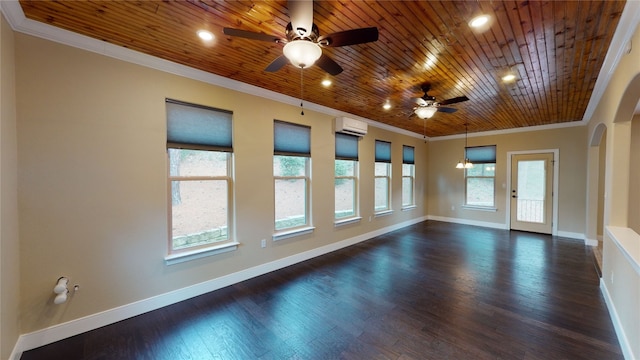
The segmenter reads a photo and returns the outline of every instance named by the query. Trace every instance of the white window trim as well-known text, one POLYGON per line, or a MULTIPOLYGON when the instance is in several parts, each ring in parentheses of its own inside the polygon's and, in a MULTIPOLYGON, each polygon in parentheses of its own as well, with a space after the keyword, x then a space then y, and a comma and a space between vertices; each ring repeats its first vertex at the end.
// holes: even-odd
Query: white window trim
POLYGON ((205 248, 201 248, 189 251, 186 251, 172 254, 165 257, 165 265, 172 265, 197 259, 207 257, 224 253, 236 250, 240 244, 239 242, 233 241, 231 242, 227 242, 213 246, 209 246, 205 248))
MULTIPOLYGON (((496 202, 496 182, 495 169, 494 172, 494 176, 471 176, 471 178, 488 178, 493 179, 493 205, 489 206, 467 204, 468 190, 468 184, 467 179, 468 181, 469 176, 467 176, 467 169, 465 169, 463 174, 464 178, 464 202, 462 206, 464 208, 479 210, 493 211, 492 209, 498 210, 495 206, 496 202)), ((479 165, 484 165, 483 163, 479 165)), ((495 167, 495 162, 494 165, 495 167)))
POLYGON ((463 206, 462 204, 462 208, 470 210, 482 211, 493 212, 497 212, 498 209, 495 207, 489 206, 469 205, 464 204, 463 206))
MULTIPOLYGON (((234 240, 233 225, 233 221, 232 217, 233 211, 233 179, 230 175, 220 176, 174 176, 168 175, 168 196, 169 206, 168 210, 169 240, 167 252, 165 259, 166 264, 169 265, 203 257, 230 251, 237 249, 238 242, 234 240), (173 233, 171 230, 173 208, 171 196, 171 183, 174 181, 220 181, 222 180, 227 182, 227 223, 228 239, 208 244, 194 247, 190 250, 173 250, 173 233), (174 259, 184 258, 181 260, 174 260, 174 259), (232 247, 233 249, 224 250, 232 247)), ((227 160, 227 175, 232 173, 233 152, 226 152, 227 160)), ((174 147, 169 147, 167 150, 167 163, 169 166, 170 160, 169 149, 179 149, 174 147)), ((216 151, 214 150, 203 150, 206 151, 216 151)), ((171 171, 168 167, 167 172, 171 171)))
MULTIPOLYGON (((335 176, 335 169, 334 172, 334 199, 335 197, 335 180, 340 179, 346 179, 354 181, 354 192, 353 196, 354 206, 354 211, 355 215, 349 217, 339 218, 335 218, 335 208, 334 211, 334 225, 337 226, 341 225, 345 223, 356 222, 361 219, 360 215, 359 196, 359 160, 346 160, 354 162, 354 176, 335 176)), ((334 162, 335 165, 335 159, 334 162)))
MULTIPOLYGON (((402 178, 402 183, 404 187, 404 180, 406 178, 412 179, 411 180, 411 189, 412 199, 411 203, 406 205, 402 204, 402 210, 407 209, 415 208, 416 206, 415 185, 415 164, 404 164, 403 162, 403 167, 402 171, 404 172, 404 165, 411 165, 412 167, 411 175, 405 176, 403 173, 402 178)), ((404 192, 404 188, 402 189, 404 192)))
POLYGON ((278 241, 286 239, 307 234, 314 232, 315 227, 311 226, 306 226, 302 227, 296 228, 277 232, 272 235, 272 241, 278 241))
POLYGON ((375 218, 385 216, 391 215, 393 214, 393 210, 383 210, 385 211, 381 211, 374 213, 374 216, 375 218))
MULTIPOLYGON (((291 232, 299 232, 298 229, 311 229, 312 232, 314 228, 311 221, 311 179, 310 175, 311 161, 310 157, 299 155, 273 155, 282 157, 284 156, 301 157, 305 157, 305 175, 293 176, 278 176, 274 175, 273 185, 274 187, 274 199, 275 197, 275 184, 277 180, 298 180, 302 179, 305 180, 305 217, 306 223, 300 227, 296 228, 288 228, 280 230, 276 230, 272 240, 276 241, 281 239, 279 234, 285 234, 291 232)), ((297 236, 296 234, 291 236, 297 236)), ((285 237, 291 237, 290 235, 285 237)), ((274 211, 275 213, 275 206, 274 211)))
POLYGON ((338 227, 346 225, 360 222, 362 219, 362 217, 360 216, 354 216, 356 217, 343 218, 339 220, 335 220, 334 223, 334 227, 338 227))
POLYGON ((380 210, 375 210, 375 202, 374 205, 374 215, 379 216, 388 215, 387 212, 393 212, 392 208, 391 187, 391 174, 392 172, 391 163, 383 162, 375 162, 374 165, 379 163, 386 164, 387 168, 387 175, 383 176, 377 175, 374 174, 374 200, 375 198, 375 180, 379 178, 387 178, 387 208, 380 210))

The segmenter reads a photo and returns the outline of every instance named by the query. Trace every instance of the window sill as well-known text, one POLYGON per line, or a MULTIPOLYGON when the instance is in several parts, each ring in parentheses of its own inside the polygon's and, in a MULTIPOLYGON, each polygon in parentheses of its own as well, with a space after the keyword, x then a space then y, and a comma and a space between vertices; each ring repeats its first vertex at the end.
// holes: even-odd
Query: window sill
POLYGON ((393 210, 384 210, 386 211, 382 211, 374 213, 374 217, 380 217, 389 215, 393 214, 393 210))
POLYGON ((172 265, 201 258, 211 256, 228 252, 236 250, 241 243, 234 241, 214 246, 190 251, 173 254, 169 255, 165 257, 165 265, 172 265))
POLYGON ((280 232, 273 234, 272 239, 273 241, 277 241, 306 234, 312 233, 316 227, 310 226, 306 227, 298 228, 292 230, 288 230, 280 232))
POLYGON ((415 205, 411 205, 409 206, 403 207, 402 206, 401 211, 408 211, 416 209, 418 207, 415 205))
POLYGON ((356 223, 361 221, 362 217, 350 217, 352 218, 343 219, 334 221, 334 227, 337 227, 350 224, 356 223))
POLYGON ((462 205, 463 210, 464 209, 482 211, 493 212, 497 212, 498 209, 494 207, 480 206, 466 205, 462 205))

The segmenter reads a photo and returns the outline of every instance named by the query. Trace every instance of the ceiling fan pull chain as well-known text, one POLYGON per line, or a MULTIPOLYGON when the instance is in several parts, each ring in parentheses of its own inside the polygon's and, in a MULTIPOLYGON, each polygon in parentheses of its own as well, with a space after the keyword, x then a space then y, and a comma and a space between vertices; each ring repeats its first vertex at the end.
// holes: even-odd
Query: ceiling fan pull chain
POLYGON ((303 84, 303 67, 300 67, 301 71, 301 82, 300 80, 301 86, 301 101, 300 105, 301 109, 301 115, 305 116, 304 115, 303 100, 304 99, 303 84))

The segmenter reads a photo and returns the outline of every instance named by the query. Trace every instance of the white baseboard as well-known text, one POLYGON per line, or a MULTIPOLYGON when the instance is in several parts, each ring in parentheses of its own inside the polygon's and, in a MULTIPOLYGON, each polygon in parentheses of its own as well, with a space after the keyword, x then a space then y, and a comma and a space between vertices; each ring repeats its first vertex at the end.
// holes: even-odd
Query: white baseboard
POLYGON ((601 277, 600 282, 600 288, 606 303, 613 324, 624 358, 628 360, 634 360, 636 359, 633 354, 631 346, 625 333, 621 323, 616 309, 612 299, 604 281, 601 277))
POLYGON ((426 216, 396 224, 351 238, 250 268, 234 273, 146 299, 94 314, 33 332, 20 335, 10 359, 19 360, 23 352, 107 325, 194 297, 286 267, 301 262, 353 245, 401 228, 427 220, 426 216))
POLYGON ((457 218, 444 217, 431 215, 428 215, 427 218, 428 220, 432 220, 453 223, 468 225, 499 229, 508 229, 507 225, 503 223, 497 223, 480 221, 472 220, 457 218))
POLYGON ((572 239, 584 240, 586 244, 586 238, 584 234, 582 233, 570 232, 566 231, 562 231, 558 230, 557 235, 559 237, 571 238, 572 239))
POLYGON ((586 246, 591 246, 595 247, 598 246, 598 240, 585 238, 584 241, 586 246))

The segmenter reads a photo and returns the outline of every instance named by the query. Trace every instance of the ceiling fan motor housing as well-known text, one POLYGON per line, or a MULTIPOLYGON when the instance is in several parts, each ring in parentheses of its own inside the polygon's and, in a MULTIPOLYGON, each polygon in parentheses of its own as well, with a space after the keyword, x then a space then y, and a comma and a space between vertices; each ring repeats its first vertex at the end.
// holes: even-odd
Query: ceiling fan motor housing
POLYGON ((304 34, 306 31, 306 29, 298 29, 301 31, 294 30, 291 23, 288 24, 285 30, 285 35, 288 41, 299 40, 309 40, 313 42, 316 42, 319 36, 319 30, 315 24, 312 25, 312 29, 310 35, 305 37, 301 36, 300 33, 304 34))

